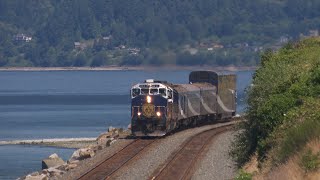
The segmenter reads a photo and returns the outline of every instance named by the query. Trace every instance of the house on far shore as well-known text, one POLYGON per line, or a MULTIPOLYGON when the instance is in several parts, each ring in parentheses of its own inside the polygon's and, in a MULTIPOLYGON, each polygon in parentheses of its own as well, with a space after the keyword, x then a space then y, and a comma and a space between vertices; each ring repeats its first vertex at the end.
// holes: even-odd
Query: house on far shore
POLYGON ((79 42, 74 42, 74 48, 77 49, 81 49, 81 43, 79 42))
POLYGON ((319 30, 317 29, 311 29, 313 30, 309 30, 309 37, 318 37, 319 35, 319 30))
POLYGON ((26 34, 20 33, 22 34, 18 34, 14 35, 13 40, 21 42, 29 42, 33 39, 32 38, 31 36, 24 35, 26 34))
POLYGON ((138 55, 140 52, 140 48, 128 48, 129 53, 132 55, 138 55))
POLYGON ((306 35, 302 33, 300 33, 300 39, 303 39, 311 37, 319 37, 320 34, 318 29, 311 29, 311 31, 310 29, 306 35))
POLYGON ((221 44, 215 43, 213 45, 212 43, 212 48, 219 49, 223 49, 225 47, 221 44))
POLYGON ((107 41, 111 40, 112 36, 110 35, 108 36, 106 36, 102 37, 102 39, 107 41))

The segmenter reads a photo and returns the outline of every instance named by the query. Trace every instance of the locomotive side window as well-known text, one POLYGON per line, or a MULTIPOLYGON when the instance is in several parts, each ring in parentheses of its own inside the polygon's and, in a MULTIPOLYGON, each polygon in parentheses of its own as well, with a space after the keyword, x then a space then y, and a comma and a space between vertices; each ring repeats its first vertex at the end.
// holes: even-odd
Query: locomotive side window
POLYGON ((136 88, 132 89, 132 97, 135 97, 139 95, 140 93, 140 89, 136 88))
POLYGON ((165 97, 166 95, 166 89, 162 88, 160 88, 159 91, 160 94, 165 97))

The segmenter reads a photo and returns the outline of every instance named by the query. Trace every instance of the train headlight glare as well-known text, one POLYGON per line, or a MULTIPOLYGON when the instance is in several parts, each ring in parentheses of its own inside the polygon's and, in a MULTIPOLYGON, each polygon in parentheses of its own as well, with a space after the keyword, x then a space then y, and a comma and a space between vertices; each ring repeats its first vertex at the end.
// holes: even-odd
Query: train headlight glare
POLYGON ((140 116, 141 114, 141 112, 138 112, 137 115, 140 116))
POLYGON ((162 113, 158 112, 155 114, 159 117, 162 115, 160 114, 162 113))
POLYGON ((151 103, 151 99, 152 100, 150 96, 147 96, 147 103, 151 103))

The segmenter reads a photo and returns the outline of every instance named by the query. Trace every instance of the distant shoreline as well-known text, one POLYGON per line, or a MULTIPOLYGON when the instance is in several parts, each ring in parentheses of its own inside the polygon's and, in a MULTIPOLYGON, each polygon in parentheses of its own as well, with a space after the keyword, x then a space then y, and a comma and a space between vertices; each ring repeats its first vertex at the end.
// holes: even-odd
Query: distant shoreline
POLYGON ((126 67, 122 66, 114 66, 92 67, 0 67, 0 71, 124 71, 133 70, 137 71, 142 70, 140 71, 159 70, 204 70, 225 71, 246 71, 255 70, 259 68, 256 66, 227 66, 223 67, 223 66, 218 67, 210 66, 173 66, 166 65, 168 66, 157 66, 159 67, 151 66, 130 66, 126 67))
POLYGON ((7 145, 35 145, 52 147, 63 148, 81 148, 87 145, 94 144, 96 143, 96 139, 98 138, 54 138, 50 139, 44 139, 24 140, 16 140, 0 141, 0 146, 7 145))

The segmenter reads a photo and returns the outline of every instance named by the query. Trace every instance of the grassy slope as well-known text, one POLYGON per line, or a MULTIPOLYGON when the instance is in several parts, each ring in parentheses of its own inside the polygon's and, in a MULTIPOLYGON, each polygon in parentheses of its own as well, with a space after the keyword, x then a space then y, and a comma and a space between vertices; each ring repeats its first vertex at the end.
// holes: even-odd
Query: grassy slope
POLYGON ((257 72, 253 81, 254 85, 250 88, 248 100, 249 107, 247 111, 248 115, 248 121, 244 125, 245 129, 244 133, 240 136, 235 144, 233 154, 240 166, 249 160, 250 156, 255 155, 263 172, 255 177, 266 177, 279 179, 278 175, 282 173, 292 175, 291 179, 293 176, 306 177, 306 174, 315 174, 318 179, 320 174, 314 173, 319 171, 320 163, 320 149, 319 145, 320 131, 320 39, 318 38, 304 40, 300 42, 286 46, 276 53, 266 53, 262 58, 262 67, 257 72), (287 173, 288 168, 294 171, 296 166, 296 173, 287 173), (306 145, 311 142, 312 145, 306 145))

